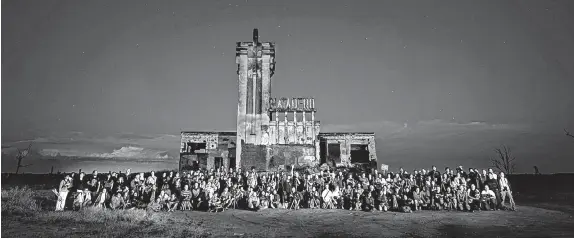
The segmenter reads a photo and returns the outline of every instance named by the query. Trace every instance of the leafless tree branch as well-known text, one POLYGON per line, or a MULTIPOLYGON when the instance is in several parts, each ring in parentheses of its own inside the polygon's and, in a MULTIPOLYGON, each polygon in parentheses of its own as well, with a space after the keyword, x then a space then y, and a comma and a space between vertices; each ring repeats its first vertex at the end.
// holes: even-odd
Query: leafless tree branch
POLYGON ((512 152, 510 148, 504 145, 501 145, 503 146, 499 148, 495 148, 494 151, 496 153, 497 157, 492 158, 491 156, 490 160, 491 162, 493 167, 498 169, 498 170, 503 172, 506 174, 511 174, 514 172, 515 168, 515 162, 516 158, 512 155, 512 152))
POLYGON ((570 137, 574 138, 574 135, 573 135, 568 131, 565 129, 564 128, 565 134, 565 135, 570 137))
POLYGON ((22 168, 27 167, 32 165, 33 164, 22 165, 22 159, 26 158, 29 154, 31 150, 32 144, 30 143, 28 147, 25 149, 24 150, 18 149, 18 154, 16 155, 16 159, 18 160, 16 172, 17 175, 18 173, 21 167, 22 168))

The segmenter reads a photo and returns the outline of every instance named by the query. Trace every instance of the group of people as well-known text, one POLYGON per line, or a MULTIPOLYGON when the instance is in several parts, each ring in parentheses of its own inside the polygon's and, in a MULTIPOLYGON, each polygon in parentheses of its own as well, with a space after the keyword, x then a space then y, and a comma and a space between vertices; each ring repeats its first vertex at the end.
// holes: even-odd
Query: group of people
POLYGON ((197 210, 212 211, 221 211, 232 208, 237 209, 260 210, 270 208, 281 208, 292 209, 309 208, 338 209, 372 211, 392 211, 409 212, 419 210, 450 210, 467 211, 509 209, 514 210, 515 206, 508 180, 502 172, 495 174, 492 169, 481 170, 470 168, 467 172, 460 166, 453 170, 447 167, 441 174, 434 165, 431 170, 421 169, 409 173, 401 168, 398 172, 378 172, 374 169, 370 172, 353 172, 348 169, 329 169, 317 172, 297 172, 292 165, 290 170, 279 172, 257 172, 256 170, 228 169, 195 170, 183 172, 164 172, 159 176, 153 172, 132 174, 129 169, 125 172, 110 172, 102 175, 95 171, 88 175, 84 173, 66 175, 57 189, 52 190, 58 197, 56 211, 62 211, 67 208, 79 210, 85 207, 95 207, 113 209, 144 209, 152 211, 197 210), (510 208, 506 203, 508 198, 510 208))

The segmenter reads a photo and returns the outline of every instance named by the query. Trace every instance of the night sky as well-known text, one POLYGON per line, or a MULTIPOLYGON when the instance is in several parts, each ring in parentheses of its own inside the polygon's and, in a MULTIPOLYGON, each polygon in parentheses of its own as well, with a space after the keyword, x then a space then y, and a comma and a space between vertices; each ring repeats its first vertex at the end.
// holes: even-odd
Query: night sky
POLYGON ((235 41, 251 41, 253 28, 259 28, 260 41, 276 41, 276 71, 272 81, 272 96, 277 97, 314 97, 323 131, 372 131, 376 133, 379 163, 389 164, 392 170, 402 166, 409 170, 436 165, 440 168, 447 166, 488 167, 493 148, 505 144, 513 149, 519 172, 532 172, 532 166, 537 165, 543 173, 574 171, 574 139, 564 135, 564 127, 574 133, 574 1, 501 0, 481 1, 356 1, 254 1, 166 1, 4 0, 2 4, 2 171, 12 171, 5 163, 16 147, 22 147, 33 141, 34 160, 66 156, 108 158, 114 157, 163 159, 177 162, 180 130, 235 130, 238 97, 235 55, 235 41))

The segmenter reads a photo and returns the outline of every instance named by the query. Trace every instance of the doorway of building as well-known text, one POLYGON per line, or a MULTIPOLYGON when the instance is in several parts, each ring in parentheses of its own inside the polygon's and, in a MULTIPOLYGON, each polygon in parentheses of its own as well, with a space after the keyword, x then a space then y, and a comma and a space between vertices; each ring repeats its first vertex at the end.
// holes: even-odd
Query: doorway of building
POLYGON ((340 158, 341 152, 340 147, 340 143, 335 143, 333 144, 327 144, 327 156, 328 160, 327 164, 332 164, 332 166, 334 166, 338 163, 341 163, 341 156, 340 158))

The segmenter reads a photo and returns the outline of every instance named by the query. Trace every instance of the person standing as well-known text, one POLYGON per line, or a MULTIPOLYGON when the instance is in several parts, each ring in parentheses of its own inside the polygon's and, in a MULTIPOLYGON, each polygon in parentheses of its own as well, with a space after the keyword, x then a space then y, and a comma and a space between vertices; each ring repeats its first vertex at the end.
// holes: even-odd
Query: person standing
POLYGON ((54 191, 58 197, 58 198, 55 211, 64 211, 66 200, 69 190, 71 187, 71 177, 67 174, 64 179, 60 182, 57 193, 56 193, 55 189, 54 191))
POLYGON ((500 189, 500 195, 501 199, 500 202, 500 206, 503 207, 505 203, 505 199, 509 197, 509 201, 511 208, 511 210, 515 211, 515 203, 513 199, 512 194, 508 180, 503 172, 500 172, 499 175, 499 180, 498 178, 500 189))

